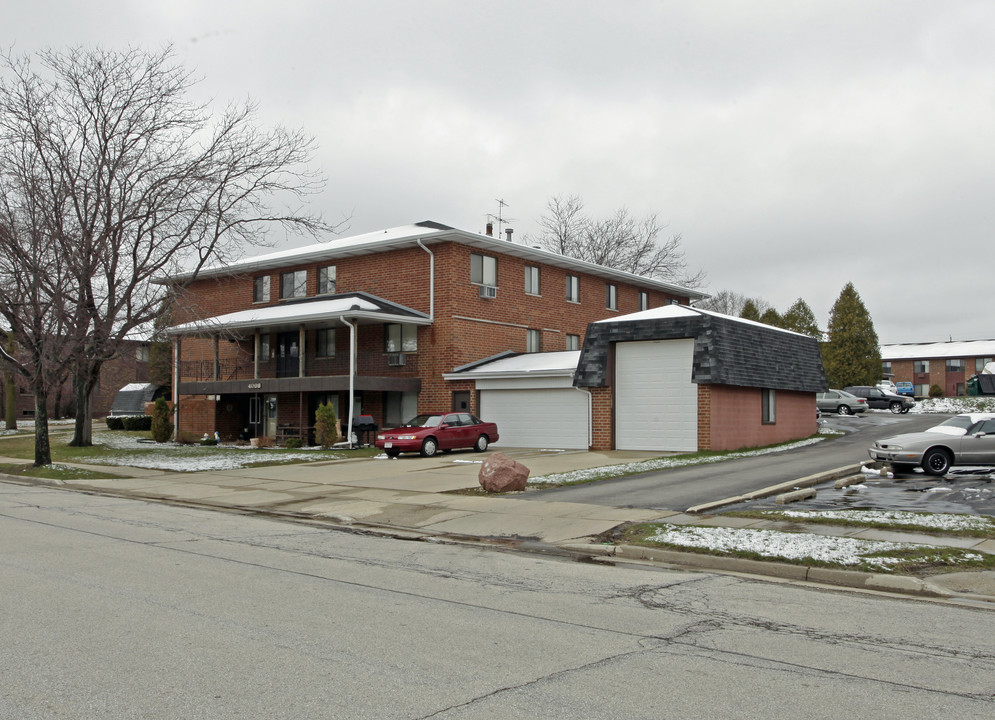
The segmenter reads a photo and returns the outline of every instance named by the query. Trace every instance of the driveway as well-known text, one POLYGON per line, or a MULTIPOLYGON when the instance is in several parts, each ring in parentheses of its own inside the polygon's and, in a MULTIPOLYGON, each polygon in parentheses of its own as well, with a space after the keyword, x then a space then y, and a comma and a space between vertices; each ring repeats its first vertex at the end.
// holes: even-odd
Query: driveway
POLYGON ((846 435, 794 450, 708 464, 648 473, 601 482, 525 494, 526 499, 541 500, 557 499, 561 501, 613 506, 685 511, 691 507, 729 497, 734 497, 769 486, 869 460, 866 449, 878 438, 905 432, 915 432, 935 425, 949 417, 945 415, 901 415, 873 412, 862 416, 826 419, 827 425, 848 429, 846 435))

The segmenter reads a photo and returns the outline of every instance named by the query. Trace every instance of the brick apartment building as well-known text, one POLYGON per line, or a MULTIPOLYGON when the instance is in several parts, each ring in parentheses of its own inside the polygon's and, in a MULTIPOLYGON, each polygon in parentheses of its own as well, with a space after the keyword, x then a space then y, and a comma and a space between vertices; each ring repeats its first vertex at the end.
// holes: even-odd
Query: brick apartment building
MULTIPOLYGON (((564 416, 557 401, 577 396, 588 431, 571 446, 616 447, 611 390, 577 391, 566 374, 531 373, 527 395, 492 392, 498 388, 458 372, 501 357, 566 358, 574 363, 591 323, 671 305, 687 306, 704 295, 679 286, 588 263, 532 247, 429 222, 421 223, 259 256, 204 272, 181 291, 169 331, 174 341, 176 421, 179 430, 197 434, 219 432, 223 439, 307 436, 319 403, 331 402, 341 419, 369 415, 381 427, 393 426, 418 413, 461 408, 501 423, 501 445, 545 446, 564 416), (561 393, 535 393, 549 383, 561 393), (511 427, 520 425, 531 430, 516 434, 511 427)), ((809 435, 815 427, 814 387, 807 387, 803 410, 809 435)), ((667 449, 668 438, 656 437, 654 449, 667 449)), ((761 423, 759 390, 756 423, 761 423)))
MULTIPOLYGON (((117 355, 103 364, 93 398, 93 418, 101 418, 107 415, 119 390, 130 383, 149 382, 149 343, 144 341, 130 340, 123 342, 117 355)), ((76 408, 71 379, 66 379, 61 386, 52 391, 49 398, 48 414, 50 419, 74 417, 76 408)), ((17 377, 17 418, 32 419, 35 413, 33 393, 22 377, 17 377)), ((0 381, 0 407, 5 407, 5 385, 0 381)))
POLYGON ((898 382, 913 382, 915 397, 928 397, 932 386, 936 384, 947 398, 967 395, 967 382, 973 375, 981 373, 985 366, 995 360, 995 340, 973 340, 930 343, 917 343, 882 345, 881 350, 883 377, 898 382))

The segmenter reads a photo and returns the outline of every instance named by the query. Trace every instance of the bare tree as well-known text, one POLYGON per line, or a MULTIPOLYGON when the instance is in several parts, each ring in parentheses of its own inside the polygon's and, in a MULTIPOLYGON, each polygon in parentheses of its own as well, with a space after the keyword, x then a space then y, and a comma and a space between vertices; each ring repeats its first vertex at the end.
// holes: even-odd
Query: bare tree
POLYGON ((704 282, 704 270, 689 273, 680 233, 663 239, 666 226, 661 224, 656 213, 641 219, 633 217, 627 208, 622 208, 606 218, 598 219, 588 217, 583 212, 583 202, 577 195, 566 198, 555 196, 547 202, 547 213, 538 219, 539 236, 525 241, 537 243, 547 250, 604 266, 673 282, 692 289, 698 289, 704 282))
MULTIPOLYGON (((1 245, 22 243, 26 227, 38 233, 45 256, 58 263, 60 325, 41 304, 32 311, 50 320, 34 337, 36 346, 56 344, 62 348, 60 370, 72 370, 77 406, 77 424, 72 444, 89 445, 92 441, 90 398, 102 364, 116 354, 124 337, 150 327, 174 288, 153 281, 183 271, 192 280, 204 265, 226 262, 245 246, 266 243, 265 231, 274 225, 312 235, 334 229, 299 208, 304 197, 323 187, 319 178, 304 168, 313 151, 313 140, 302 132, 278 128, 263 130, 256 126, 256 107, 250 103, 228 106, 219 116, 187 99, 195 79, 175 62, 171 47, 155 53, 134 49, 119 52, 76 48, 63 52, 46 51, 38 56, 44 75, 35 72, 30 58, 5 57, 7 75, 0 87, 0 169, 5 197, 13 199, 0 223, 16 229, 1 245), (27 193, 38 215, 27 217, 21 206, 27 193), (30 168, 16 160, 25 154, 34 161, 30 168)), ((0 296, 0 313, 17 319, 27 308, 6 295, 0 296)), ((23 321, 11 324, 18 342, 25 346, 23 321)), ((38 371, 19 367, 38 391, 38 371)), ((5 271, 23 274, 27 266, 19 262, 5 271)), ((38 264, 29 276, 38 285, 38 264)))
POLYGON ((748 298, 742 294, 727 290, 721 290, 705 300, 695 303, 695 306, 704 310, 708 310, 735 317, 740 316, 746 303, 748 298))

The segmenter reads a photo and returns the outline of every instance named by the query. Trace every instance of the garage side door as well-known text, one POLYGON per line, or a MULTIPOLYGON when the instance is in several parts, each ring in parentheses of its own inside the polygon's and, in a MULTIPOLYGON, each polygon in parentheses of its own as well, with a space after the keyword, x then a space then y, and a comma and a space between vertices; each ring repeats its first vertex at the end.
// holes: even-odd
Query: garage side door
POLYGON ((497 423, 500 436, 498 447, 588 449, 588 403, 586 394, 572 389, 546 389, 516 390, 506 389, 502 390, 480 390, 480 416, 483 420, 497 423))
POLYGON ((617 343, 616 349, 615 395, 616 403, 615 418, 617 449, 697 451, 697 386, 691 381, 694 339, 689 339, 617 343))

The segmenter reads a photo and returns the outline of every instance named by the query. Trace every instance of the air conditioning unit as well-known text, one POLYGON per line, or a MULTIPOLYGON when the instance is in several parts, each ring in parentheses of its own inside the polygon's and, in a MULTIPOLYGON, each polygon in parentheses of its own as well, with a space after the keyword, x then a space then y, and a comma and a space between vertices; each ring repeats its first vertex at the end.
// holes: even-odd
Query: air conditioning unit
POLYGON ((406 366, 406 355, 403 353, 391 353, 387 355, 387 362, 388 366, 395 367, 406 366))
POLYGON ((487 286, 485 285, 480 287, 479 294, 480 298, 491 299, 495 299, 497 296, 497 287, 493 286, 487 286))

